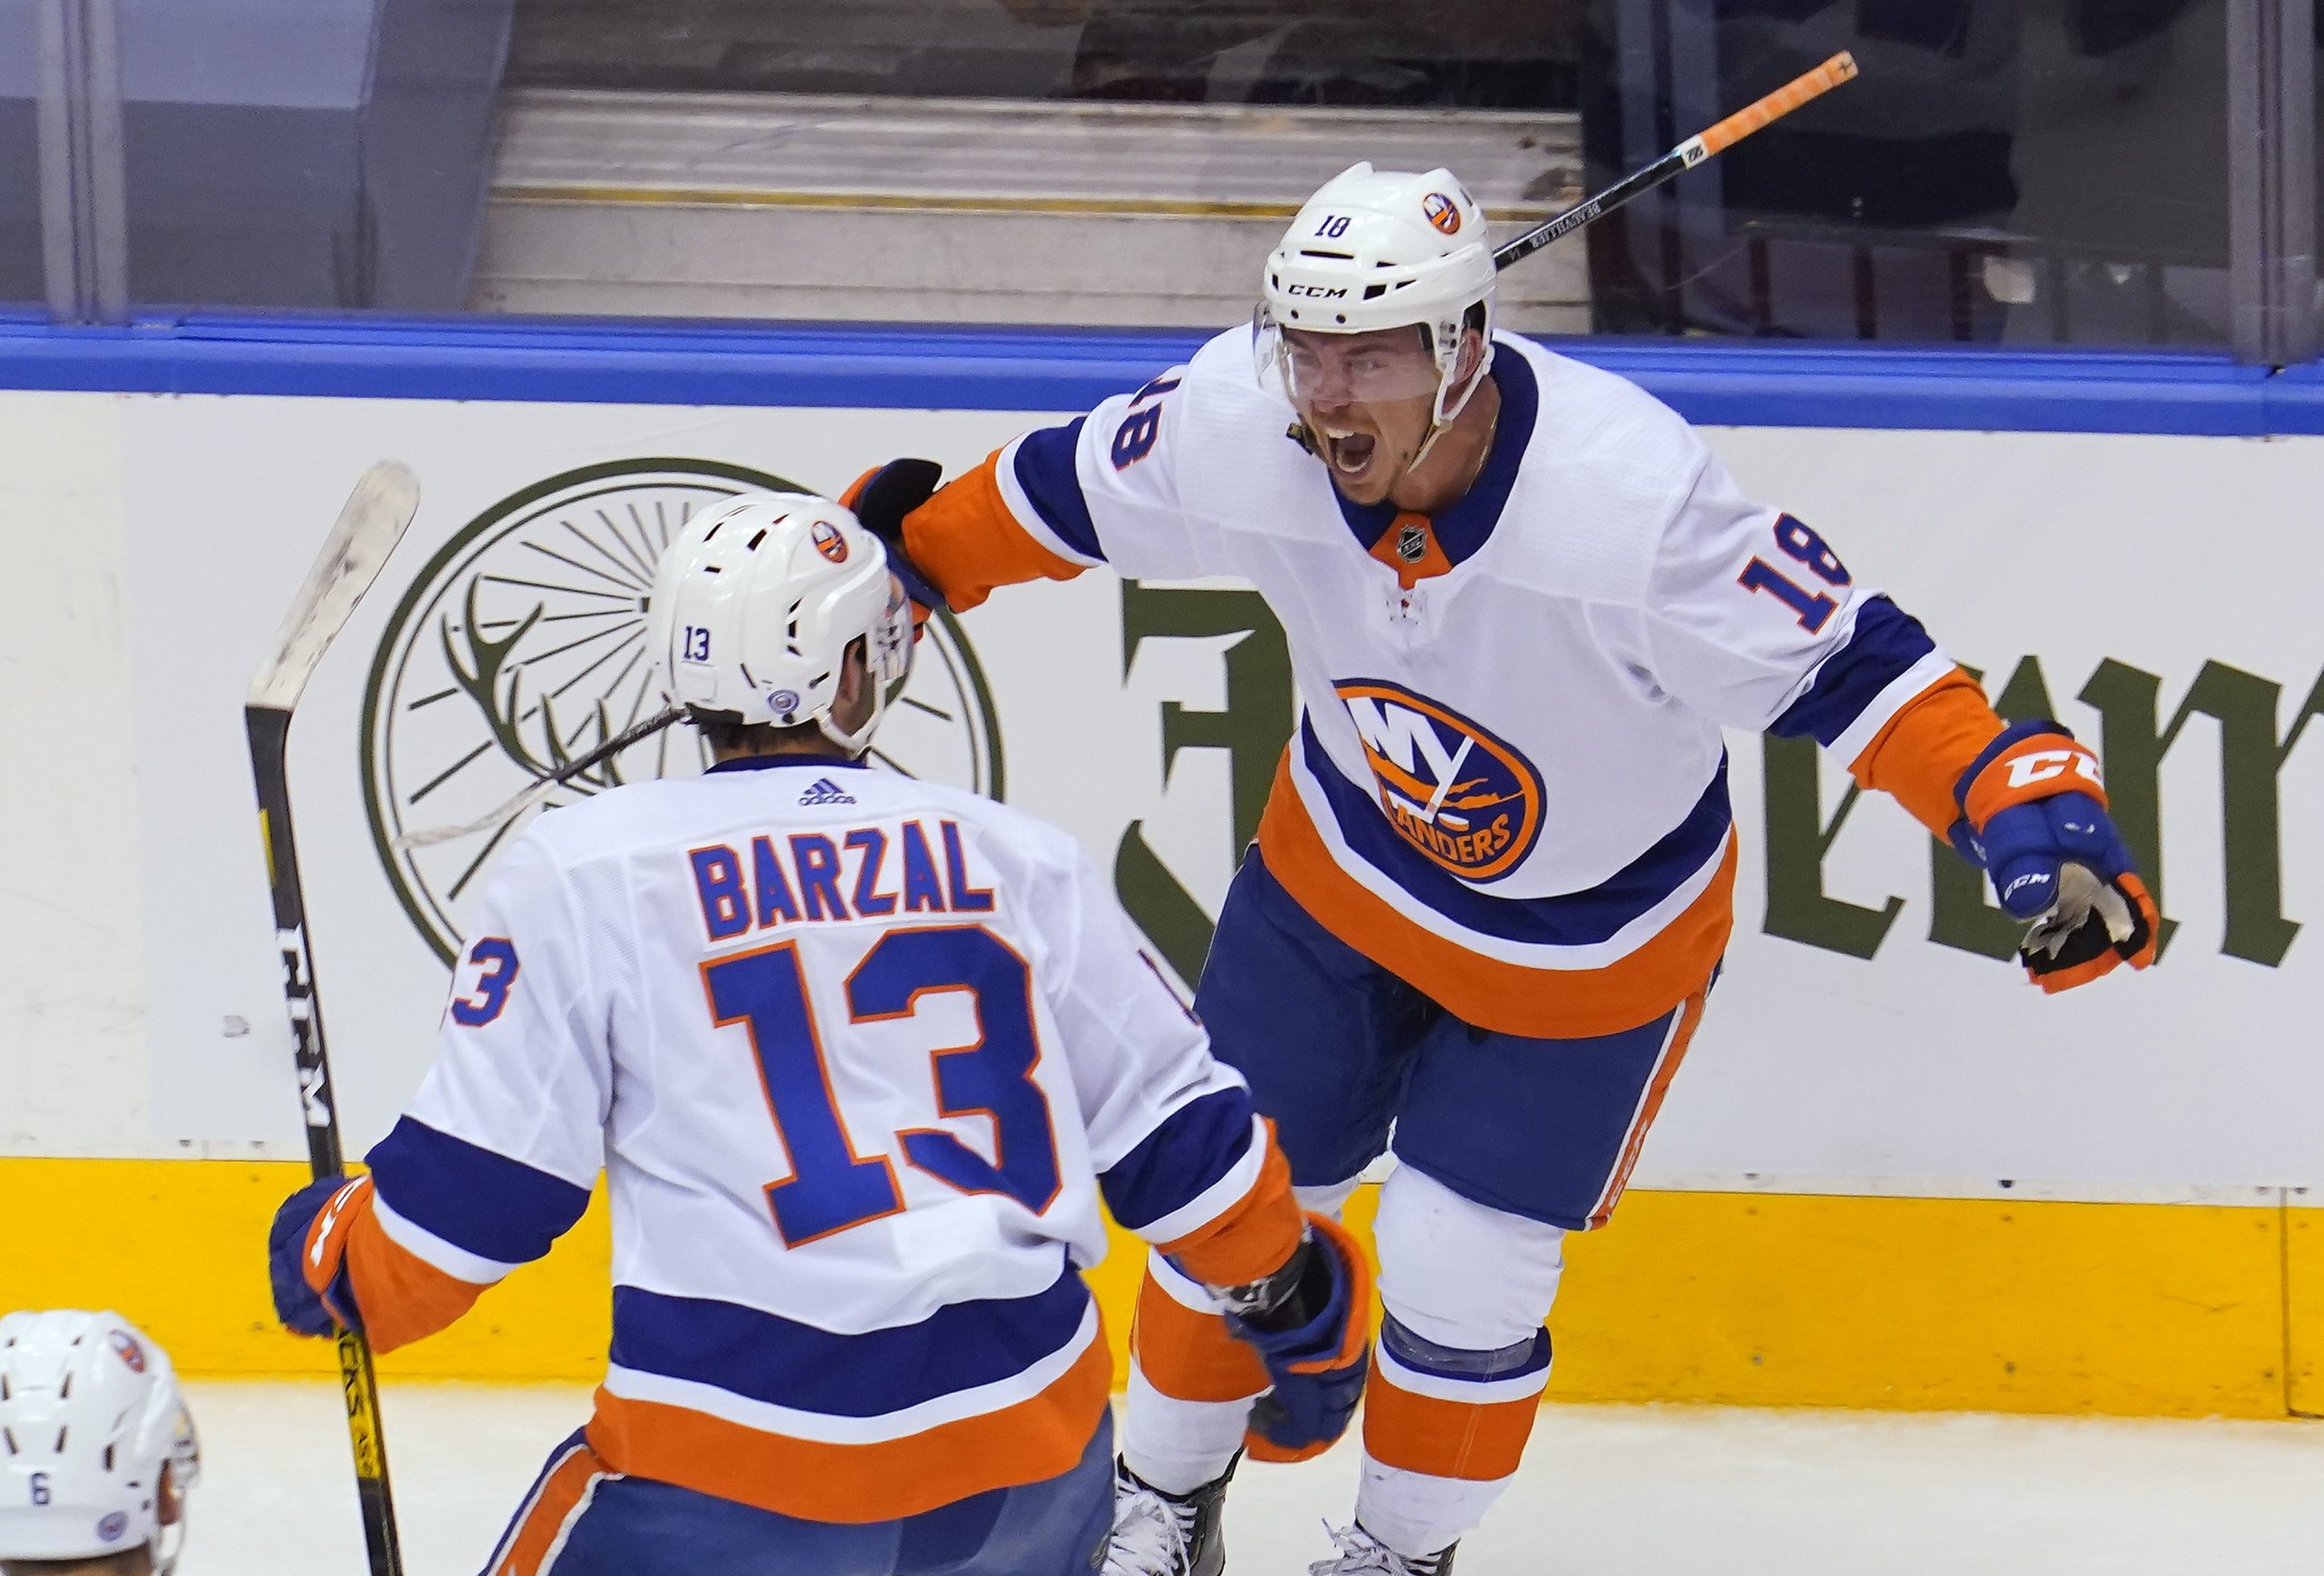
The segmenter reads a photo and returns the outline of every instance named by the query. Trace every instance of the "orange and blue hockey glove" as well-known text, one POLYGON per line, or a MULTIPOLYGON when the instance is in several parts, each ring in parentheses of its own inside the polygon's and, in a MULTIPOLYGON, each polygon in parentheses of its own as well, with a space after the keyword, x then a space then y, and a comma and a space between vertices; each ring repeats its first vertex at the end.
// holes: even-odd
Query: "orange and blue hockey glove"
POLYGON ((277 1318, 296 1335, 334 1336, 340 1327, 362 1329, 344 1266, 348 1230, 355 1207, 372 1184, 367 1177, 320 1179, 307 1184, 280 1206, 270 1230, 270 1278, 277 1318))
POLYGON ((1255 1459, 1289 1463, 1319 1455, 1344 1434, 1362 1395, 1367 1375, 1373 1275, 1360 1246, 1344 1226, 1327 1216, 1308 1214, 1302 1243, 1281 1270, 1265 1280, 1223 1292, 1229 1330, 1257 1352, 1273 1384, 1255 1404, 1245 1442, 1255 1459))
POLYGON ((2125 963, 2141 970, 2154 961, 2160 914, 2112 820, 2096 756, 2062 727, 2046 720, 2013 724, 1990 744, 1959 777, 1954 793, 1962 814, 1950 833, 1957 849, 1988 872, 2004 911, 2030 924, 2018 954, 2034 982, 2052 994, 2086 983, 2125 963))

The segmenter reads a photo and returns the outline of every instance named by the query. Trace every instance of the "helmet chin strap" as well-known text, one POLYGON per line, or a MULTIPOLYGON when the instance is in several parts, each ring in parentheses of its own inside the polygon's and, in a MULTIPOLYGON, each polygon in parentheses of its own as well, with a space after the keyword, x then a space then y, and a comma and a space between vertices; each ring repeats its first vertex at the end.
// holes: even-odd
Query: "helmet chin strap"
POLYGON ((898 644, 902 653, 901 672, 891 676, 894 686, 900 689, 910 670, 911 642, 915 639, 900 587, 891 580, 891 600, 883 628, 872 631, 860 644, 860 656, 853 654, 859 649, 852 645, 850 661, 860 661, 862 678, 870 690, 870 709, 861 727, 850 733, 836 726, 830 709, 812 719, 823 737, 852 759, 862 756, 883 717, 890 694, 891 679, 882 676, 890 667, 881 654, 889 651, 891 639, 898 644))
POLYGON ((1453 416, 1436 419, 1433 422, 1428 435, 1412 458, 1398 475, 1399 481, 1410 476, 1425 461, 1437 441, 1451 427, 1457 412, 1453 416))
POLYGON ((814 718, 816 726, 825 739, 842 751, 852 759, 861 757, 865 752, 883 716, 885 704, 884 687, 872 679, 872 698, 870 711, 862 725, 852 733, 838 729, 828 712, 814 718))
POLYGON ((157 1528, 148 1548, 155 1576, 174 1576, 185 1542, 185 1509, 181 1499, 176 1522, 157 1528))
POLYGON ((1403 467, 1397 478, 1398 482, 1412 475, 1426 459, 1440 438, 1452 427, 1481 384, 1490 365, 1490 356, 1480 358, 1479 364, 1457 399, 1447 408, 1441 389, 1428 435, 1409 462, 1403 467))

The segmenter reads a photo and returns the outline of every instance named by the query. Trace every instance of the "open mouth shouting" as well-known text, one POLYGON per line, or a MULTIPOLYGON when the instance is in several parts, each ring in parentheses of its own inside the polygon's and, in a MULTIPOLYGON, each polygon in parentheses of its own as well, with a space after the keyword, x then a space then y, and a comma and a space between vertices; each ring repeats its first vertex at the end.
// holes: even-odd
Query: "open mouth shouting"
POLYGON ((1371 469, 1378 449, 1378 440, 1374 434, 1327 422, 1320 424, 1316 429, 1323 444, 1325 459, 1335 478, 1350 483, 1361 482, 1371 469))

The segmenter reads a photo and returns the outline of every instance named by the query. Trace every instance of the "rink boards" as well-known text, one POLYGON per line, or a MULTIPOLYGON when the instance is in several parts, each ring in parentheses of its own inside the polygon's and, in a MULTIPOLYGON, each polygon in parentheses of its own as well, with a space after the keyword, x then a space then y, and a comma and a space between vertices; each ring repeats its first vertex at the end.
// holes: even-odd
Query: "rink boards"
MULTIPOLYGON (((1611 1228, 1575 1242, 1551 1325, 1557 1351, 1549 1399, 2265 1418, 2324 1412, 2324 1209, 1633 1189, 1611 1228)), ((273 1327, 259 1248, 274 1207, 305 1175, 282 1162, 0 1158, 0 1197, 49 1201, 1 1227, 0 1293, 11 1305, 115 1305, 155 1333, 186 1371, 213 1376, 319 1375, 334 1372, 330 1349, 273 1327)), ((602 1199, 542 1263, 519 1270, 449 1331, 380 1360, 389 1379, 586 1382, 602 1375, 609 1336, 607 1221, 602 1199)), ((1120 1381, 1139 1264, 1137 1241, 1118 1233, 1113 1252, 1093 1274, 1120 1381)), ((1349 1216, 1366 1238, 1375 1188, 1353 1199, 1349 1216)))
MULTIPOLYGON (((2299 922, 2324 891, 2324 747, 2305 741, 2319 688, 2324 444, 2306 386, 2206 361, 1865 356, 1588 349, 1696 417, 1745 485, 1809 521, 2020 712, 2051 712, 2102 745, 2124 829, 2161 872, 2171 946, 2152 974, 2044 1001, 1998 958, 2007 930, 1899 809, 1846 798, 1845 773, 1796 748, 1732 740, 1743 863, 1730 966, 1612 1230, 1578 1243, 1554 1325, 1561 1396, 2268 1415, 2318 1406, 2324 1259, 2306 1192, 2324 1168, 2324 1080, 2309 1023, 2323 969, 2299 922)), ((490 867, 480 840, 414 860, 389 846, 397 830, 473 814, 633 704, 632 587, 656 529, 706 497, 770 478, 829 490, 896 452, 965 466, 1045 413, 1071 413, 1182 355, 1185 343, 1126 336, 428 332, 235 334, 199 330, 90 342, 1 335, 0 421, 18 593, 0 645, 0 694, 15 732, 0 937, 16 960, 0 986, 0 1305, 109 1302, 148 1325, 196 1373, 316 1371, 320 1356, 268 1332, 257 1243, 302 1147, 238 721, 239 692, 341 497, 373 458, 407 460, 426 493, 412 535, 320 675, 294 738, 292 769, 320 978, 351 1149, 379 1135, 424 1069, 458 919, 490 867), (537 606, 516 694, 467 683, 537 606)), ((1279 635, 1251 594, 1230 586, 1128 586, 1103 574, 1004 594, 939 636, 889 744, 909 769, 977 785, 1068 826, 1107 868, 1159 951, 1190 975, 1293 713, 1279 635)), ((584 1377, 603 1358, 606 1246, 596 1216, 550 1259, 487 1297, 469 1324, 389 1363, 406 1374, 584 1377)), ((1098 1273, 1119 1340, 1135 1259, 1120 1253, 1098 1273)), ((683 763, 634 754, 630 776, 683 763)))

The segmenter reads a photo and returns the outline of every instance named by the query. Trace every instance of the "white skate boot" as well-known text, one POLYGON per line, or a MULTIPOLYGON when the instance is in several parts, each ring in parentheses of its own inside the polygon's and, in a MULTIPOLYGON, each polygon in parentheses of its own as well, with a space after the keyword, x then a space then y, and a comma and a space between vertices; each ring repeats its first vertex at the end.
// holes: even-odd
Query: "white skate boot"
POLYGON ((1146 1482, 1117 1458, 1114 1528, 1107 1548, 1101 1576, 1224 1576, 1225 1554, 1221 1522, 1225 1494, 1235 1463, 1213 1482, 1184 1494, 1170 1494, 1146 1482))
POLYGON ((1344 1529, 1326 1528, 1338 1551, 1334 1557, 1310 1564, 1309 1576, 1452 1576, 1455 1543, 1423 1559, 1401 1555, 1376 1539, 1358 1523, 1344 1529))

